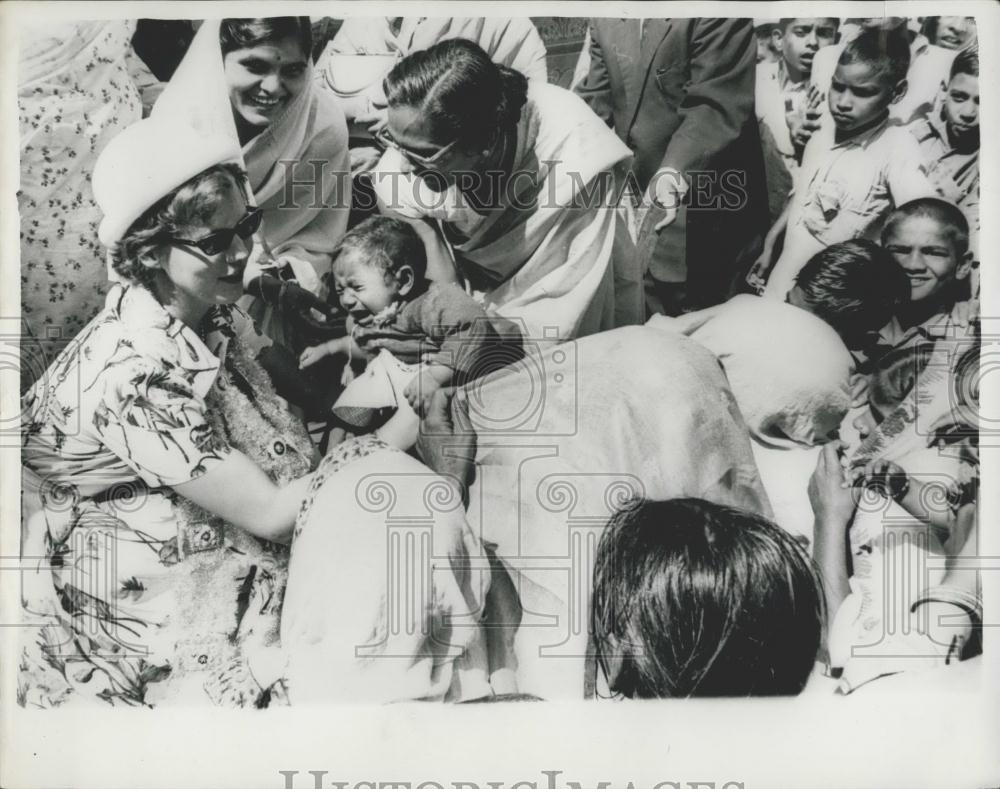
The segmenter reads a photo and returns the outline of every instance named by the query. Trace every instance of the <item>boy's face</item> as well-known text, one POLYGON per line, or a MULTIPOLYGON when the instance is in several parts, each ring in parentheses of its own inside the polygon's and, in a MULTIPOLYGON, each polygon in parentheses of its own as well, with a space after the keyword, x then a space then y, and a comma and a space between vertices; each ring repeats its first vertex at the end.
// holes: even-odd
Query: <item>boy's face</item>
POLYGON ((776 45, 790 69, 797 73, 810 74, 815 53, 821 48, 833 44, 836 38, 837 20, 832 18, 795 18, 788 23, 783 33, 779 27, 774 34, 776 45))
POLYGON ((378 266, 368 263, 359 252, 346 250, 338 256, 333 268, 333 276, 336 293, 342 307, 347 311, 357 324, 361 324, 384 310, 400 298, 402 294, 399 279, 390 274, 384 274, 378 266))
POLYGON ((924 216, 912 216, 896 221, 890 226, 883 245, 903 268, 910 282, 911 290, 911 302, 918 302, 933 297, 952 281, 965 278, 969 274, 970 254, 958 249, 952 232, 932 218, 924 216))
POLYGON ((832 80, 829 95, 829 108, 838 132, 850 132, 865 126, 886 113, 890 104, 905 91, 905 81, 895 85, 890 84, 888 76, 880 73, 867 63, 838 64, 832 80))
POLYGON ((944 48, 956 50, 964 48, 974 37, 976 33, 975 19, 971 17, 951 16, 941 16, 938 21, 936 39, 933 43, 944 48))
POLYGON ((955 136, 962 137, 978 129, 979 125, 979 82, 978 77, 966 74, 956 74, 949 83, 945 98, 944 109, 944 116, 950 133, 955 136))

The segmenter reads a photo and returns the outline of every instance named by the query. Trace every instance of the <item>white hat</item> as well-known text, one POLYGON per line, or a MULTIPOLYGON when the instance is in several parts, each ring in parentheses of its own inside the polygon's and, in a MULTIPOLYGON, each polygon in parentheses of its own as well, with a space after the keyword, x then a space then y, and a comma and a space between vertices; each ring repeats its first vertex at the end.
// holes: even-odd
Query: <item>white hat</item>
POLYGON ((199 132, 189 124, 157 118, 147 118, 127 127, 110 141, 100 154, 93 170, 92 185, 95 198, 104 215, 98 233, 101 242, 108 247, 121 239, 134 221, 159 200, 205 169, 224 162, 244 163, 237 140, 225 134, 199 132))

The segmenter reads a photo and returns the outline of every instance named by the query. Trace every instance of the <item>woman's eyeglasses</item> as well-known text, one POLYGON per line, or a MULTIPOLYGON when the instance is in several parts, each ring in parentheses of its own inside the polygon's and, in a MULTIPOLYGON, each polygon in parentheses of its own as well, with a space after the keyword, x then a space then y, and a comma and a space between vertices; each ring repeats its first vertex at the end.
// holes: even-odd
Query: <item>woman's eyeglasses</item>
POLYGON ((423 166, 431 166, 435 164, 457 144, 457 139, 444 146, 432 155, 427 156, 416 153, 400 145, 389 133, 385 126, 374 133, 374 138, 376 142, 383 150, 392 148, 398 151, 413 163, 423 166))
POLYGON ((248 208, 247 213, 238 221, 234 227, 216 230, 198 239, 187 239, 171 236, 171 242, 177 244, 195 247, 207 255, 218 255, 229 249, 235 236, 245 240, 249 239, 260 227, 262 219, 262 210, 258 207, 248 208))

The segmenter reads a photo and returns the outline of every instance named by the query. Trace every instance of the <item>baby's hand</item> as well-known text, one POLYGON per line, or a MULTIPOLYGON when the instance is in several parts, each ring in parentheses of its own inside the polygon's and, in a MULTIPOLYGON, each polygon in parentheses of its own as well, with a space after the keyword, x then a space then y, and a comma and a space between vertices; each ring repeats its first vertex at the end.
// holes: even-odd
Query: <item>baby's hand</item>
POLYGON ((305 349, 300 356, 299 363, 299 368, 303 369, 314 364, 331 353, 325 343, 317 346, 312 346, 305 349))
POLYGON ((404 390, 404 395, 410 405, 422 419, 426 416, 431 397, 442 385, 431 373, 429 369, 425 369, 418 375, 411 380, 404 390))

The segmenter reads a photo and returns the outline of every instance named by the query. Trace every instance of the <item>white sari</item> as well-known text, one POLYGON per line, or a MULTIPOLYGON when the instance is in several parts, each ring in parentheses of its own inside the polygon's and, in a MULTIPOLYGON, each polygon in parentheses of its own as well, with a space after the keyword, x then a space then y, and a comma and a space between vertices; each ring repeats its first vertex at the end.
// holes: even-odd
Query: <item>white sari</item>
POLYGON ((523 322, 528 337, 536 341, 570 339, 642 321, 641 280, 630 226, 617 198, 624 185, 624 169, 632 153, 576 95, 554 85, 531 83, 518 127, 509 199, 484 215, 476 213, 457 187, 435 196, 421 181, 410 191, 399 154, 389 150, 371 176, 382 202, 403 215, 438 219, 454 253, 459 273, 482 298, 487 311, 523 322))

